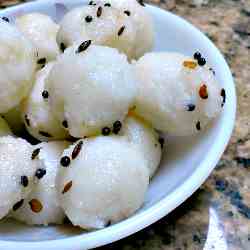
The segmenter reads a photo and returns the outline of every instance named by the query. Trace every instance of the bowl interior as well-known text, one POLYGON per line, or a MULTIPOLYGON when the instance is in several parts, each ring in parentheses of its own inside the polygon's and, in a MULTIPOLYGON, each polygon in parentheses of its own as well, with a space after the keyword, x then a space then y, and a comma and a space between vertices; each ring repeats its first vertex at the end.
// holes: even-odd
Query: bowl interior
MULTIPOLYGON (((144 206, 137 213, 129 219, 103 230, 96 232, 86 233, 79 229, 75 229, 69 226, 51 226, 46 228, 26 226, 10 220, 6 220, 0 224, 0 250, 3 243, 15 249, 16 242, 26 241, 25 249, 54 249, 51 243, 53 240, 66 239, 63 241, 56 241, 57 244, 62 243, 62 249, 78 249, 94 247, 113 241, 128 235, 150 224, 171 211, 194 192, 208 176, 216 164, 225 148, 232 132, 235 116, 236 97, 233 83, 230 72, 225 61, 219 52, 207 38, 190 24, 172 14, 151 6, 147 6, 147 10, 152 13, 156 32, 156 42, 154 51, 176 51, 191 55, 197 50, 201 51, 206 57, 210 65, 215 69, 217 77, 220 83, 227 91, 227 102, 223 112, 219 118, 198 136, 190 138, 176 138, 178 137, 167 138, 167 147, 159 171, 152 181, 149 188, 144 206), (34 242, 45 241, 40 247, 34 242), (69 237, 71 236, 81 236, 79 237, 69 237)), ((87 1, 76 0, 54 1, 43 0, 19 6, 2 11, 1 15, 5 15, 14 21, 14 17, 25 13, 37 11, 48 14, 58 21, 67 10, 87 1)))

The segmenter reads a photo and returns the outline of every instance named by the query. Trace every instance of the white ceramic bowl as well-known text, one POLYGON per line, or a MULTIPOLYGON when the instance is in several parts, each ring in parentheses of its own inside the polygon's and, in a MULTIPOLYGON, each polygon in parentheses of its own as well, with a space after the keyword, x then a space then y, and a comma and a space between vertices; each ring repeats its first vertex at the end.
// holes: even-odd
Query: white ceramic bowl
MULTIPOLYGON (((204 182, 216 165, 226 147, 231 135, 234 125, 236 109, 236 97, 234 83, 229 69, 222 55, 209 39, 193 26, 179 17, 158 8, 151 6, 145 7, 153 16, 156 32, 156 40, 155 51, 177 51, 191 55, 197 50, 201 51, 215 70, 219 81, 226 90, 227 94, 227 102, 223 112, 219 118, 205 131, 199 136, 191 138, 169 138, 167 142, 167 153, 165 153, 160 169, 151 184, 147 195, 144 207, 138 211, 135 215, 126 220, 105 229, 94 232, 87 233, 71 227, 33 227, 27 226, 11 221, 7 221, 0 224, 0 250, 18 250, 22 249, 29 250, 52 250, 56 249, 65 250, 79 250, 97 247, 115 241, 132 234, 148 226, 161 218, 173 210, 191 195, 204 182)), ((1 11, 0 16, 7 16, 11 19, 15 16, 25 13, 37 11, 49 14, 56 19, 60 19, 62 12, 65 10, 64 3, 69 9, 87 1, 82 0, 67 0, 63 1, 57 0, 42 0, 21 5, 1 11)))

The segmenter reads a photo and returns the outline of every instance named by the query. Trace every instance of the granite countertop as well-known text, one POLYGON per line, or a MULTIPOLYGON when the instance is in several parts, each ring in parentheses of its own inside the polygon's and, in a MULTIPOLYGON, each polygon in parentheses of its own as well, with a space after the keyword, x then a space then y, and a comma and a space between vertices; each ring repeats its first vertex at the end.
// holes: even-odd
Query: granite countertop
MULTIPOLYGON (((250 0, 151 0, 150 2, 184 17, 207 34, 224 54, 234 74, 238 97, 238 112, 236 125, 232 139, 225 153, 210 177, 202 187, 188 200, 173 212, 155 224, 144 230, 123 240, 99 249, 106 250, 110 249, 123 250, 209 250, 250 250, 250 244, 250 0)), ((0 7, 4 7, 23 2, 23 0, 0 0, 0 7)))

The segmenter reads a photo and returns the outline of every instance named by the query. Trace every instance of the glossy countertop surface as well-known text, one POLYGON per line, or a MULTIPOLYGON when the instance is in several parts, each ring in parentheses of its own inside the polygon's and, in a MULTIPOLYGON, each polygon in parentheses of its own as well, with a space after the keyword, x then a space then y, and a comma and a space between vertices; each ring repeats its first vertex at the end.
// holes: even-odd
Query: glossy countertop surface
MULTIPOLYGON (((225 153, 210 177, 200 189, 188 200, 173 212, 156 223, 136 234, 111 245, 98 249, 103 250, 113 249, 118 250, 243 250, 250 250, 250 0, 152 0, 148 2, 184 17, 207 34, 210 39, 214 42, 224 55, 232 70, 237 90, 238 100, 238 110, 236 126, 230 143, 225 153)), ((24 0, 0 0, 0 8, 6 7, 24 2, 24 0)))

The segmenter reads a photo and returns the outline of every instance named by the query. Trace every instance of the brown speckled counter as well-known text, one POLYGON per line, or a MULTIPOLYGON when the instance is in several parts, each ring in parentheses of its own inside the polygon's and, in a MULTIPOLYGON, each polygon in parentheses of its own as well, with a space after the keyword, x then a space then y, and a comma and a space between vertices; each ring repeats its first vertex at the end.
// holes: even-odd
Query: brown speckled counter
MULTIPOLYGON (((234 74, 238 95, 238 113, 235 131, 230 144, 212 175, 202 187, 187 201, 183 205, 161 220, 148 228, 130 237, 108 246, 100 248, 100 250, 112 249, 119 250, 211 250, 250 250, 250 244, 250 0, 151 0, 150 2, 175 13, 185 18, 203 31, 211 38, 224 54, 234 74)), ((17 0, 0 0, 0 6, 2 7, 25 2, 17 0)))

